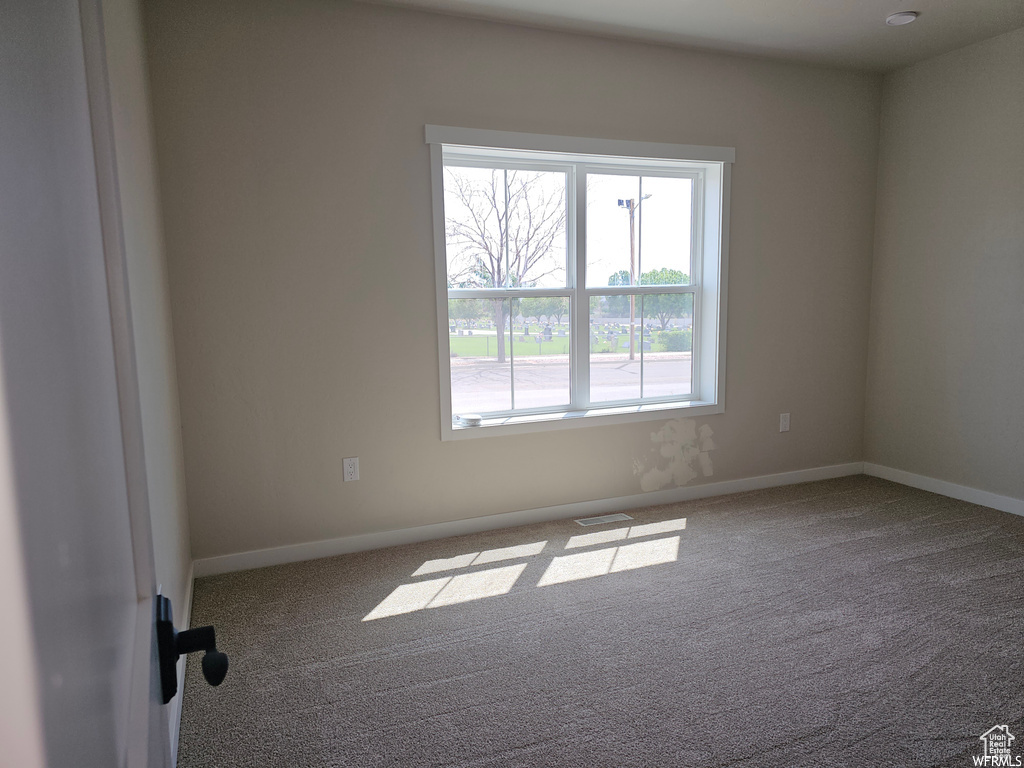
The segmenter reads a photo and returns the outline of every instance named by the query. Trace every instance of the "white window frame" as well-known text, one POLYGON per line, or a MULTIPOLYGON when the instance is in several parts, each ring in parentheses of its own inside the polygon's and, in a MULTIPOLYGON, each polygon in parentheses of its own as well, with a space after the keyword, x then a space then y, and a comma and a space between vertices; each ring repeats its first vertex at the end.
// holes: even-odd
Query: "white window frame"
MULTIPOLYGON (((430 148, 434 236, 442 441, 658 419, 715 414, 725 412, 725 355, 730 179, 736 151, 732 148, 579 138, 426 125, 426 142, 430 148), (493 167, 493 150, 500 150, 530 166, 568 169, 567 205, 576 212, 568 217, 568 249, 576 258, 566 289, 514 289, 515 296, 534 294, 570 296, 572 315, 570 378, 572 404, 579 406, 566 410, 537 409, 486 419, 478 426, 466 426, 453 421, 451 391, 447 271, 443 176, 446 156, 457 156, 460 164, 473 162, 474 155, 482 165, 493 167), (692 396, 648 399, 643 402, 589 404, 589 364, 590 346, 589 295, 664 293, 669 286, 616 286, 589 288, 585 285, 586 249, 586 176, 587 172, 688 176, 695 178, 692 285, 671 292, 694 293, 692 356, 692 396)), ((505 292, 485 288, 479 297, 498 298, 505 292)), ((459 298, 474 298, 474 291, 459 289, 459 298)))

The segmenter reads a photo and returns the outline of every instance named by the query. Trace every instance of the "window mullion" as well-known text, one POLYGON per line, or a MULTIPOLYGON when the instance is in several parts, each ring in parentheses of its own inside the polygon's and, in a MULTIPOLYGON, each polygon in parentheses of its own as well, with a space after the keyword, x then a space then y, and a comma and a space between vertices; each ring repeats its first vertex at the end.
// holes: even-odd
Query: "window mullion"
POLYGON ((644 296, 640 295, 640 305, 639 340, 638 347, 639 345, 640 377, 640 400, 644 400, 644 331, 644 296))
POLYGON ((573 291, 566 289, 493 289, 488 288, 474 289, 447 289, 448 299, 512 299, 536 297, 562 297, 569 298, 573 296, 573 291))
POLYGON ((576 164, 574 168, 575 204, 574 229, 575 241, 575 267, 572 278, 575 294, 571 309, 573 313, 573 348, 571 378, 571 397, 572 407, 577 410, 583 410, 589 407, 589 391, 590 379, 589 360, 590 348, 589 299, 586 289, 586 174, 580 164, 576 164))
MULTIPOLYGON (((504 185, 504 196, 505 202, 503 236, 505 256, 505 288, 510 287, 510 271, 511 267, 509 249, 509 205, 510 201, 508 183, 508 171, 506 167, 503 171, 504 185)), ((510 385, 510 410, 515 411, 515 371, 514 348, 515 339, 514 330, 513 304, 514 299, 508 298, 509 345, 510 385)))
MULTIPOLYGON (((703 236, 704 222, 703 199, 703 174, 694 180, 693 189, 691 219, 691 263, 690 267, 691 281, 703 289, 703 236)), ((691 395, 699 397, 703 394, 701 386, 701 352, 700 323, 702 308, 702 290, 694 293, 692 305, 691 328, 691 395)))
POLYGON ((695 294, 699 292, 700 288, 696 284, 680 285, 655 285, 640 286, 603 286, 587 288, 587 293, 592 296, 644 295, 659 294, 695 294))
MULTIPOLYGON (((636 230, 637 237, 636 274, 634 285, 639 286, 642 282, 643 267, 642 254, 642 243, 643 221, 642 207, 644 199, 643 188, 643 174, 638 176, 638 200, 636 204, 637 223, 636 230)), ((640 401, 644 399, 644 357, 643 346, 644 336, 643 332, 644 308, 644 298, 641 294, 640 299, 639 337, 640 377, 640 401)), ((630 332, 630 346, 632 350, 636 344, 634 327, 631 323, 630 332)), ((635 307, 635 297, 633 303, 635 307)))

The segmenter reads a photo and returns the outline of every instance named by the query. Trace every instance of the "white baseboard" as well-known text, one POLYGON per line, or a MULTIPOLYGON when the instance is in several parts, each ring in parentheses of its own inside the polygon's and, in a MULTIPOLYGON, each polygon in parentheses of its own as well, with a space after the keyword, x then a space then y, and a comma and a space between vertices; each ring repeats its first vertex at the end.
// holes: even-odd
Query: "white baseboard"
POLYGON ((529 524, 573 517, 581 517, 707 497, 859 474, 863 472, 863 462, 848 463, 721 482, 717 482, 621 497, 580 502, 388 531, 372 533, 205 558, 194 560, 194 577, 200 577, 307 560, 529 524))
MULTIPOLYGON (((170 729, 171 761, 172 768, 176 768, 182 709, 182 701, 185 682, 185 669, 187 662, 188 654, 180 656, 178 668, 178 692, 172 701, 173 710, 171 714, 170 729)), ((190 567, 187 579, 187 586, 185 598, 181 607, 181 615, 178 619, 178 630, 184 630, 190 627, 195 568, 194 562, 190 567)))
POLYGON ((965 501, 1024 516, 1024 500, 1008 497, 969 487, 868 462, 864 462, 864 473, 866 474, 965 501))

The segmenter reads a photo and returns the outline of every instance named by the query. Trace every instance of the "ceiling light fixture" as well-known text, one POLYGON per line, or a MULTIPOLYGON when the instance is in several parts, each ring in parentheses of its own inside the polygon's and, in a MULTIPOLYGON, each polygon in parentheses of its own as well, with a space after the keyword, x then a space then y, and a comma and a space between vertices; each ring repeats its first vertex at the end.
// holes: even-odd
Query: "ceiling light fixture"
POLYGON ((917 19, 919 14, 913 11, 904 11, 891 14, 891 15, 886 18, 886 24, 892 26, 899 26, 911 23, 917 19))

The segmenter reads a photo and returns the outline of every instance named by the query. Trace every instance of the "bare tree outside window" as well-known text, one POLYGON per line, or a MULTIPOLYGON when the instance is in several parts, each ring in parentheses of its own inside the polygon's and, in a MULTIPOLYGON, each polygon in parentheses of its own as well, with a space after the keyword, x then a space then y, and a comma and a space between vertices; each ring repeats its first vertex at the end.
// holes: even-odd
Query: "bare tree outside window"
MULTIPOLYGON (((449 288, 566 288, 566 173, 557 171, 531 171, 511 169, 445 166, 445 227, 449 288)), ((507 354, 504 330, 510 321, 511 302, 496 299, 491 301, 492 319, 497 330, 497 361, 504 362, 507 354)))

